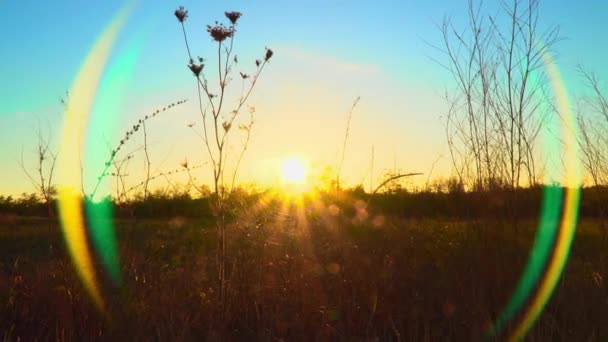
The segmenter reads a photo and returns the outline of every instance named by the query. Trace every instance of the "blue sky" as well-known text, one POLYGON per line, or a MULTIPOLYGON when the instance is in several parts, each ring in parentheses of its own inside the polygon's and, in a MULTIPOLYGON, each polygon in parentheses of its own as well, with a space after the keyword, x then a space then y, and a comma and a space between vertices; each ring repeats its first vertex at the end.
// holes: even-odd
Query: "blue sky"
MULTIPOLYGON (((313 162, 332 163, 341 145, 346 115, 353 98, 360 95, 362 100, 354 117, 347 166, 352 172, 347 178, 355 184, 366 177, 371 146, 375 146, 377 174, 393 165, 406 170, 428 172, 433 162, 446 153, 440 114, 446 109, 439 96, 450 83, 446 73, 430 58, 442 58, 426 43, 441 44, 441 37, 435 25, 446 15, 453 17, 456 25, 462 24, 466 14, 466 0, 403 1, 231 1, 213 2, 191 1, 139 1, 115 47, 97 97, 96 116, 103 117, 108 109, 120 113, 106 127, 90 131, 89 142, 105 148, 105 139, 113 141, 120 132, 143 113, 182 98, 196 99, 193 80, 185 65, 187 61, 180 28, 172 13, 178 5, 184 5, 190 12, 187 26, 194 53, 207 57, 213 50, 204 25, 223 18, 224 10, 237 10, 245 13, 239 24, 237 52, 245 64, 263 53, 264 46, 272 47, 276 53, 252 100, 258 112, 254 138, 244 173, 252 182, 272 178, 266 167, 289 154, 300 155, 313 162)), ((0 0, 0 105, 0 159, 6 162, 0 173, 0 193, 17 193, 30 188, 17 163, 22 150, 25 156, 31 155, 33 126, 39 119, 50 123, 51 131, 56 138, 61 118, 59 99, 70 86, 91 47, 123 3, 119 1, 90 2, 78 1, 45 2, 0 0)), ((604 64, 608 51, 605 41, 605 15, 608 11, 608 2, 587 0, 583 6, 564 0, 542 1, 540 26, 559 25, 564 39, 556 47, 558 64, 573 98, 581 88, 575 67, 580 63, 608 82, 608 71, 604 64)), ((196 119, 193 107, 183 106, 166 118, 159 119, 153 139, 158 169, 171 167, 183 158, 205 161, 199 148, 193 148, 192 133, 183 127, 196 119)), ((498 1, 485 1, 490 12, 498 10, 498 1)))

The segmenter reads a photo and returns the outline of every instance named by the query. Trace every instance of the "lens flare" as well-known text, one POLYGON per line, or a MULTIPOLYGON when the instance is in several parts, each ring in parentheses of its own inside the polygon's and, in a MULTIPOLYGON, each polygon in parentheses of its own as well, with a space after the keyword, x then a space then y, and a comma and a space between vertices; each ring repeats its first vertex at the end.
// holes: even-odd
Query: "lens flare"
POLYGON ((81 279, 96 305, 103 310, 103 302, 96 278, 91 255, 88 248, 83 214, 81 189, 81 170, 80 157, 85 127, 91 110, 102 74, 112 48, 133 7, 132 3, 120 10, 100 37, 91 50, 84 62, 71 88, 69 100, 64 114, 63 125, 57 164, 57 174, 59 216, 64 237, 70 255, 81 279))
MULTIPOLYGON (((498 335, 512 322, 509 338, 515 340, 522 339, 538 318, 551 296, 566 263, 576 228, 580 195, 581 175, 577 144, 577 123, 570 109, 567 91, 556 64, 547 51, 543 51, 542 56, 547 73, 551 81, 561 122, 552 123, 561 128, 566 173, 560 177, 551 174, 545 181, 560 183, 544 187, 542 211, 534 244, 526 266, 512 296, 489 333, 491 337, 498 335)), ((81 188, 81 155, 85 130, 101 79, 112 48, 133 7, 131 2, 117 14, 95 44, 82 66, 71 88, 70 97, 65 113, 57 167, 59 214, 62 229, 69 253, 81 279, 96 305, 103 310, 104 305, 93 264, 93 259, 87 244, 87 233, 83 212, 81 188)), ((86 212, 90 222, 90 234, 103 265, 115 282, 120 280, 111 208, 109 203, 87 204, 86 212)), ((290 158, 283 164, 283 177, 286 182, 294 184, 306 183, 307 166, 298 159, 290 158)), ((135 54, 126 65, 127 70, 132 67, 135 54)), ((306 217, 301 209, 298 217, 306 217)), ((550 144, 560 144, 558 138, 550 144)))
MULTIPOLYGON (((550 298, 566 263, 576 228, 582 180, 581 168, 579 163, 577 138, 578 130, 576 120, 571 111, 567 91, 556 64, 548 51, 542 50, 542 57, 556 100, 556 106, 559 116, 560 123, 554 122, 554 126, 560 127, 563 141, 563 156, 565 168, 561 181, 555 172, 545 180, 557 185, 546 186, 543 193, 542 211, 537 234, 528 262, 512 296, 490 332, 490 338, 502 332, 510 321, 515 321, 509 335, 509 340, 521 340, 535 323, 550 298)), ((551 144, 561 144, 554 135, 551 144)), ((549 146, 549 151, 559 151, 553 146, 549 146)), ((548 158, 560 157, 549 153, 548 158)))

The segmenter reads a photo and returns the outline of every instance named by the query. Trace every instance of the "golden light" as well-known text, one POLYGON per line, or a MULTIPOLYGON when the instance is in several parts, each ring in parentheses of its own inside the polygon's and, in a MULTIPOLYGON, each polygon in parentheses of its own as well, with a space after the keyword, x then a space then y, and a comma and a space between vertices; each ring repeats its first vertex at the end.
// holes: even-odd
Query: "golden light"
POLYGON ((307 166, 300 158, 291 157, 284 160, 282 167, 282 176, 285 183, 292 184, 304 184, 306 180, 307 174, 307 166))

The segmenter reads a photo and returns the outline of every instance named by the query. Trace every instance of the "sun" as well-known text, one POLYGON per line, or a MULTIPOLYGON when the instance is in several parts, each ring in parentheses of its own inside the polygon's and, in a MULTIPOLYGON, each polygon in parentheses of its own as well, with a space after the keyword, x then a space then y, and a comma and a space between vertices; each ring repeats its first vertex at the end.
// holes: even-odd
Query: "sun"
POLYGON ((283 161, 282 170, 282 177, 285 183, 292 184, 304 184, 306 180, 307 174, 307 167, 305 163, 301 159, 293 157, 289 157, 283 161))

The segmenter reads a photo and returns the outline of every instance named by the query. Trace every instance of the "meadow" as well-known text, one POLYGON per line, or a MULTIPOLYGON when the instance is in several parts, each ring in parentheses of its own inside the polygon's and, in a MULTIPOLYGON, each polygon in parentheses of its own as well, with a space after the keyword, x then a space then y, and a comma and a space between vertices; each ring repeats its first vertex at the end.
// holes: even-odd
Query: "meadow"
MULTIPOLYGON (((51 17, 60 30, 38 33, 62 54, 42 77, 25 73, 7 79, 25 79, 7 88, 11 102, 0 151, 0 161, 12 159, 20 168, 0 171, 0 336, 3 341, 472 341, 485 340, 608 341, 608 97, 603 83, 601 58, 563 40, 556 14, 579 15, 572 42, 582 44, 598 32, 582 8, 540 7, 540 0, 446 2, 434 8, 396 4, 325 7, 294 2, 277 6, 243 4, 252 16, 206 3, 187 7, 108 5, 103 15, 92 7, 13 9, 25 29, 51 17), (60 99, 60 114, 40 118, 23 133, 17 122, 50 104, 48 98, 28 107, 29 100, 41 97, 40 79, 55 79, 53 89, 65 89, 68 75, 73 83, 60 99), (68 12, 91 28, 62 19, 68 12), (589 66, 567 64, 588 58, 589 66), (425 49, 407 40, 415 35, 425 49), (20 154, 12 138, 22 141, 20 154), (434 18, 413 24, 412 18, 434 18)), ((25 63, 10 70, 31 70, 30 56, 46 56, 46 44, 38 44, 42 50, 5 59, 25 63)), ((37 47, 22 36, 10 52, 37 47)))
MULTIPOLYGON (((391 341, 428 340, 479 340, 484 337, 511 295, 530 253, 538 221, 531 212, 518 221, 492 218, 496 214, 467 218, 447 214, 433 217, 410 208, 402 212, 403 203, 425 201, 429 207, 430 199, 454 196, 385 194, 367 208, 361 205, 362 201, 352 194, 348 196, 327 195, 316 199, 280 198, 252 195, 244 208, 230 218, 227 233, 227 275, 226 296, 222 302, 218 296, 217 269, 217 233, 212 215, 188 215, 184 210, 150 218, 117 218, 116 223, 117 240, 119 244, 122 285, 118 287, 102 277, 100 281, 106 308, 105 314, 98 311, 82 286, 66 252, 61 232, 55 220, 4 214, 2 218, 0 269, 1 332, 4 340, 316 340, 384 340, 391 341)), ((580 220, 568 263, 551 299, 528 335, 528 340, 599 341, 608 339, 608 288, 603 278, 608 275, 607 240, 599 218, 587 217, 580 220)), ((97 263, 96 271, 103 276, 103 267, 97 263)))

